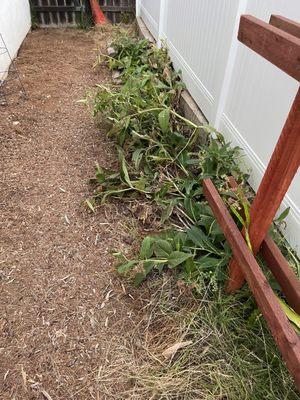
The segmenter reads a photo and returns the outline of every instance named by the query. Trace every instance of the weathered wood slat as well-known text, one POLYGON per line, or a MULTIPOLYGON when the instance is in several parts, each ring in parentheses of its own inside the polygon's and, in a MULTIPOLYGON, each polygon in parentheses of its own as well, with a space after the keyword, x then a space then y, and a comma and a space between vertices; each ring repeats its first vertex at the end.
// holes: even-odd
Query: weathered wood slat
POLYGON ((135 7, 129 6, 102 6, 101 8, 103 12, 133 12, 134 8, 135 7))
MULTIPOLYGON (((290 306, 300 315, 300 282, 294 273, 289 264, 284 257, 276 244, 270 236, 271 235, 267 235, 265 239, 263 240, 261 248, 261 253, 269 268, 274 276, 278 282, 290 306)), ((229 179, 229 184, 232 189, 238 189, 238 184, 232 176, 229 179)), ((244 195, 243 201, 248 202, 247 198, 244 195)))
POLYGON ((241 15, 238 37, 238 39, 244 44, 259 54, 286 73, 300 82, 300 39, 276 27, 249 15, 241 15))
POLYGON ((278 282, 290 306, 300 315, 300 282, 295 275, 293 271, 279 249, 270 236, 267 236, 263 242, 261 250, 262 255, 272 273, 278 282))
POLYGON ((210 179, 204 179, 203 184, 204 194, 213 211, 218 223, 222 229, 226 238, 230 245, 234 256, 238 261, 260 309, 267 322, 269 327, 290 372, 294 379, 299 390, 300 388, 300 340, 288 320, 270 286, 244 239, 224 204, 219 194, 210 179))
POLYGON ((82 7, 78 6, 37 6, 33 9, 37 12, 49 12, 53 13, 60 12, 78 12, 82 10, 82 7))
POLYGON ((296 22, 282 16, 278 15, 271 15, 271 17, 269 23, 274 26, 298 38, 300 38, 300 24, 296 22))
MULTIPOLYGON (((255 197, 252 205, 250 209, 250 223, 249 234, 254 254, 257 254, 279 207, 298 169, 300 162, 300 88, 298 91, 280 136, 255 197)), ((238 289, 242 286, 244 280, 242 272, 239 268, 237 261, 233 259, 229 265, 229 272, 230 278, 227 287, 228 292, 232 292, 238 289)))

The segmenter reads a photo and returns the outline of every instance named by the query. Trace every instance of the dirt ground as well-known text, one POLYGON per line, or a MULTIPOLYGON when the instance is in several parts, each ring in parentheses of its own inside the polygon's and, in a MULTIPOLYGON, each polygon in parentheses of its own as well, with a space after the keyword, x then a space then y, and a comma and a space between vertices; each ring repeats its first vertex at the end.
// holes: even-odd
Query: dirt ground
POLYGON ((29 96, 27 101, 0 108, 1 217, 0 274, 0 400, 43 399, 50 400, 119 398, 117 384, 108 395, 102 376, 105 366, 117 360, 121 364, 126 362, 118 357, 118 350, 123 344, 123 337, 140 319, 139 311, 143 305, 132 289, 116 276, 110 251, 135 242, 133 222, 125 210, 118 209, 112 204, 100 209, 96 215, 88 214, 81 203, 90 193, 88 178, 93 176, 95 162, 109 166, 114 162, 114 152, 105 135, 94 126, 91 114, 77 101, 85 96, 87 88, 109 79, 106 68, 92 69, 96 47, 105 47, 108 34, 71 30, 37 30, 28 34, 16 62, 29 96))

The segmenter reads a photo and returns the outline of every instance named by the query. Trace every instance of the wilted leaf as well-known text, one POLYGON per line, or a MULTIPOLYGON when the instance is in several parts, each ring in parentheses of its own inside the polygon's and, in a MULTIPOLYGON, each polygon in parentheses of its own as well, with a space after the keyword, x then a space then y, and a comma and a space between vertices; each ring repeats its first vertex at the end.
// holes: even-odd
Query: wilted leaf
POLYGON ((139 148, 134 151, 132 156, 132 160, 136 169, 138 170, 140 165, 141 160, 142 160, 144 150, 143 148, 139 148))
POLYGON ((178 350, 186 347, 192 344, 193 343, 190 339, 190 341, 187 341, 179 342, 171 346, 165 350, 162 354, 165 358, 170 358, 174 357, 174 356, 178 350))
POLYGON ((133 187, 132 183, 129 177, 128 171, 126 165, 126 163, 124 155, 122 151, 119 151, 120 170, 121 177, 125 183, 126 182, 130 187, 133 187))
POLYGON ((94 213, 95 211, 95 209, 91 201, 87 199, 85 200, 87 201, 85 201, 89 209, 94 213))

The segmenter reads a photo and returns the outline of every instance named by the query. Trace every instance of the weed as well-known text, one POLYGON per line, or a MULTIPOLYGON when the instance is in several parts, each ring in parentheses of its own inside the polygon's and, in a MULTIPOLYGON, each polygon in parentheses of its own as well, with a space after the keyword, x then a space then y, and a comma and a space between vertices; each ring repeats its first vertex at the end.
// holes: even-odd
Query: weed
MULTIPOLYGON (((231 256, 231 252, 209 206, 204 198, 201 185, 203 178, 211 178, 229 207, 233 216, 240 228, 244 228, 246 240, 251 250, 251 244, 248 232, 250 221, 249 209, 245 198, 249 191, 246 181, 248 177, 240 168, 241 149, 226 143, 222 135, 210 126, 198 126, 181 115, 179 105, 179 98, 183 85, 178 74, 173 69, 166 49, 158 49, 145 40, 140 40, 128 33, 118 34, 111 46, 113 51, 110 56, 100 55, 97 62, 107 61, 109 69, 118 70, 119 84, 108 86, 98 85, 98 91, 93 100, 93 110, 95 118, 99 115, 108 121, 111 127, 108 134, 115 142, 119 157, 119 170, 110 171, 97 165, 95 178, 91 180, 95 187, 94 195, 86 201, 87 206, 94 212, 98 205, 104 203, 109 197, 121 198, 131 207, 138 201, 153 208, 158 218, 153 228, 161 234, 145 237, 139 256, 129 261, 123 254, 116 253, 120 260, 118 272, 126 273, 132 270, 136 271, 135 281, 137 285, 153 271, 162 272, 165 268, 170 269, 179 278, 192 285, 199 291, 207 284, 213 289, 226 278, 226 266, 231 256), (240 191, 232 191, 227 180, 229 175, 233 175, 240 184, 240 191), (164 255, 160 250, 164 246, 164 255)), ((278 220, 281 222, 287 214, 287 209, 278 220)))
MULTIPOLYGON (((93 100, 94 117, 100 114, 111 124, 109 135, 115 142, 119 157, 118 170, 109 170, 97 165, 95 178, 91 180, 95 188, 93 196, 87 200, 87 205, 93 212, 109 198, 122 199, 133 212, 139 207, 146 208, 141 219, 145 225, 151 212, 156 215, 151 222, 152 234, 144 237, 138 255, 128 257, 120 252, 113 253, 119 260, 118 271, 123 274, 134 273, 135 284, 139 285, 148 276, 164 272, 163 279, 170 274, 175 276, 181 295, 177 298, 173 287, 169 292, 162 284, 158 301, 153 307, 145 334, 147 339, 142 346, 142 362, 134 362, 117 374, 130 381, 130 398, 173 399, 275 399, 298 399, 292 387, 291 380, 273 341, 247 287, 234 296, 221 296, 221 288, 226 276, 226 266, 231 256, 231 251, 203 195, 201 182, 205 178, 211 178, 221 194, 238 226, 245 229, 247 244, 251 248, 249 236, 250 214, 245 198, 253 195, 246 183, 248 176, 241 171, 238 161, 241 157, 241 150, 226 143, 222 135, 209 126, 198 126, 182 116, 179 107, 179 95, 184 86, 173 70, 166 49, 159 50, 147 42, 123 33, 112 45, 114 52, 109 56, 101 55, 97 62, 107 61, 109 68, 119 71, 119 82, 110 86, 98 86, 98 92, 93 100), (188 293, 189 297, 197 296, 197 306, 187 307, 179 303, 182 293, 188 293), (231 190, 227 180, 228 175, 233 175, 243 189, 239 192, 231 190), (179 349, 169 361, 161 359, 166 347, 179 349)), ((298 261, 292 250, 286 247, 286 252, 297 265, 298 261)), ((273 229, 271 234, 281 241, 282 237, 273 229)), ((150 284, 161 284, 161 281, 149 280, 150 284)), ((279 219, 279 223, 286 216, 286 212, 279 219)), ((278 289, 273 279, 272 285, 278 289)))
POLYGON ((203 196, 201 182, 204 178, 211 177, 223 195, 230 194, 227 182, 227 175, 232 174, 241 182, 246 178, 242 173, 236 162, 241 155, 238 147, 232 148, 219 133, 209 126, 197 126, 179 114, 179 98, 183 85, 177 73, 173 71, 166 49, 158 49, 144 40, 138 40, 127 35, 120 35, 112 45, 115 52, 112 57, 106 57, 109 67, 120 71, 119 77, 123 84, 109 87, 98 85, 98 92, 94 99, 94 117, 100 114, 113 125, 108 134, 116 141, 119 157, 119 171, 112 171, 96 166, 96 177, 92 181, 95 185, 95 195, 86 202, 92 211, 109 197, 120 198, 130 204, 139 199, 153 205, 160 220, 154 228, 161 231, 161 235, 144 238, 139 258, 128 261, 124 255, 117 254, 121 261, 119 271, 123 273, 133 269, 137 271, 135 281, 137 285, 154 270, 161 272, 165 267, 172 269, 180 279, 193 284, 199 290, 204 287, 205 282, 215 282, 210 287, 216 288, 216 283, 225 279, 225 267, 231 255, 230 250, 209 206, 203 196), (145 254, 146 243, 149 248, 145 254))

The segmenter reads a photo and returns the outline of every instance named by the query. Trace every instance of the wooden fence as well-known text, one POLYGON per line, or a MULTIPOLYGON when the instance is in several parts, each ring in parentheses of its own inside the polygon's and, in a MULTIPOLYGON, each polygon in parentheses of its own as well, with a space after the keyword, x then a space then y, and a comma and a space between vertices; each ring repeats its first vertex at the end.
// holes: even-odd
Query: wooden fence
MULTIPOLYGON (((33 11, 36 16, 38 25, 42 27, 76 26, 80 20, 80 14, 89 12, 89 2, 87 1, 83 2, 79 0, 31 0, 32 7, 33 11)), ((99 3, 105 15, 111 22, 116 23, 133 18, 135 10, 135 0, 100 0, 99 3)))

